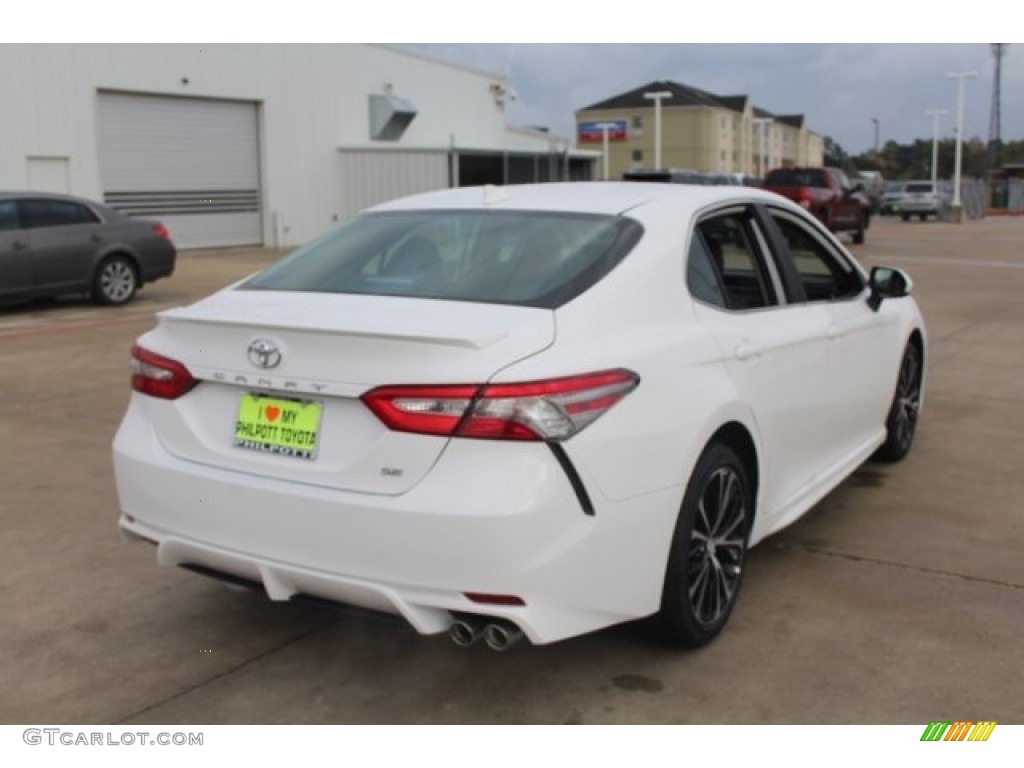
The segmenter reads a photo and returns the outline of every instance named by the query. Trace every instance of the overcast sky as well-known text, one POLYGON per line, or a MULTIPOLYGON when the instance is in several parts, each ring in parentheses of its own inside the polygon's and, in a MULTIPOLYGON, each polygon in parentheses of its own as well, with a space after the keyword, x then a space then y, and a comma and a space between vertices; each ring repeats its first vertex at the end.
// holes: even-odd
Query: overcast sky
MULTIPOLYGON (((946 109, 949 114, 942 117, 940 136, 952 137, 957 105, 956 82, 946 78, 949 73, 976 70, 978 78, 966 82, 964 136, 988 139, 993 88, 993 57, 988 43, 930 44, 422 44, 411 46, 435 56, 471 65, 507 76, 519 97, 508 108, 509 121, 521 125, 543 125, 558 133, 573 135, 573 111, 656 80, 672 80, 720 95, 748 94, 755 105, 777 114, 804 114, 808 128, 835 139, 852 155, 873 148, 875 117, 879 120, 881 145, 890 139, 904 144, 916 138, 932 138, 932 119, 925 110, 946 109)), ((1024 44, 1008 46, 1003 62, 1002 133, 1003 141, 1024 139, 1024 44)))
MULTIPOLYGON (((952 72, 976 70, 979 78, 966 83, 965 136, 988 139, 993 86, 993 61, 987 40, 1021 31, 1019 7, 1005 0, 976 0, 955 4, 860 0, 856 3, 823 3, 812 0, 731 0, 727 3, 638 0, 615 4, 535 0, 496 2, 485 0, 395 0, 351 4, 316 0, 249 0, 244 5, 203 0, 179 0, 155 22, 135 0, 54 0, 48 3, 14 3, 6 11, 0 42, 315 42, 326 43, 383 42, 414 46, 437 56, 508 76, 519 97, 509 107, 510 123, 542 125, 571 137, 575 110, 658 79, 669 79, 721 95, 749 95, 755 105, 777 114, 804 114, 810 129, 833 138, 853 155, 873 147, 873 118, 879 119, 881 143, 931 137, 932 123, 925 110, 946 108, 941 135, 952 137, 957 104, 955 83, 945 77, 952 72)), ((1004 62, 1002 97, 1002 139, 1024 139, 1024 43, 1010 44, 1004 62)))

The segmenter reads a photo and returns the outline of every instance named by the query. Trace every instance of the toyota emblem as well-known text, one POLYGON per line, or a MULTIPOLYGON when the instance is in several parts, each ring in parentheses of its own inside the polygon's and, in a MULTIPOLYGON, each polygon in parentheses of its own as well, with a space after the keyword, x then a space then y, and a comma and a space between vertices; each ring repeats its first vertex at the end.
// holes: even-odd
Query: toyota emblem
POLYGON ((248 348, 248 359, 255 365, 261 368, 268 369, 277 367, 281 363, 282 356, 277 344, 269 339, 259 338, 251 342, 248 348))

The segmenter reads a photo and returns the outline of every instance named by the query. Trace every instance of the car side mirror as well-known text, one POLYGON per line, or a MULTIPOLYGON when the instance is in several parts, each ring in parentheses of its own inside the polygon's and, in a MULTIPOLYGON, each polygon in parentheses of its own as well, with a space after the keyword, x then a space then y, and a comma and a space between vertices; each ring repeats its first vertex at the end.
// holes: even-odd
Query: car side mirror
POLYGON ((901 269, 881 266, 877 266, 872 269, 869 280, 870 294, 867 301, 870 308, 877 312, 883 300, 906 297, 912 293, 913 284, 909 275, 901 269))

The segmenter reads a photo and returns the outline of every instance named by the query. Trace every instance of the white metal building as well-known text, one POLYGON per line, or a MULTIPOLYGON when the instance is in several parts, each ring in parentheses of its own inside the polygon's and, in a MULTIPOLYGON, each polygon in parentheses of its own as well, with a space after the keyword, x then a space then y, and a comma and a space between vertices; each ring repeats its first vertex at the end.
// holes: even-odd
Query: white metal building
POLYGON ((260 244, 283 247, 302 243, 370 204, 411 193, 450 186, 591 177, 594 153, 573 151, 568 140, 539 130, 509 128, 504 121, 509 88, 502 76, 387 46, 343 44, 317 45, 227 45, 204 48, 182 45, 0 45, 0 105, 0 188, 68 192, 104 202, 129 214, 161 219, 180 248, 260 244))

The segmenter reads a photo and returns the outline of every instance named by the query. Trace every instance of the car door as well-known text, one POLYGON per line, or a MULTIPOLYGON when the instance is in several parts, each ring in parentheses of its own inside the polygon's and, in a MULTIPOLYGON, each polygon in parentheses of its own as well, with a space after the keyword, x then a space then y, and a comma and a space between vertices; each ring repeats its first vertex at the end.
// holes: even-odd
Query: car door
POLYGON ((21 219, 28 229, 36 293, 86 290, 90 285, 96 255, 104 238, 104 226, 89 208, 74 201, 40 198, 19 201, 21 219))
POLYGON ((32 267, 28 236, 20 221, 17 204, 14 199, 0 200, 0 298, 13 299, 28 296, 32 289, 32 267))
POLYGON ((830 439, 824 422, 828 405, 826 365, 828 315, 821 305, 789 302, 769 253, 761 226, 750 207, 740 207, 707 215, 698 222, 689 250, 688 281, 698 321, 715 342, 741 401, 751 409, 758 428, 762 451, 760 524, 774 529, 777 520, 798 506, 803 494, 822 467, 822 446, 830 439))
POLYGON ((847 253, 795 212, 769 208, 767 212, 781 236, 780 268, 794 271, 804 290, 808 306, 820 308, 827 316, 827 408, 822 416, 831 434, 826 449, 831 467, 843 463, 879 436, 891 400, 894 377, 893 364, 900 359, 899 345, 901 341, 895 315, 873 311, 868 304, 866 278, 847 253))

